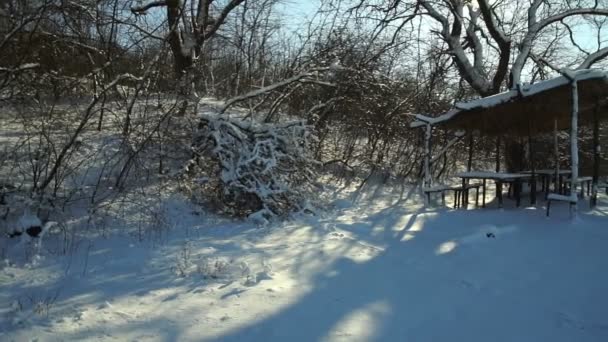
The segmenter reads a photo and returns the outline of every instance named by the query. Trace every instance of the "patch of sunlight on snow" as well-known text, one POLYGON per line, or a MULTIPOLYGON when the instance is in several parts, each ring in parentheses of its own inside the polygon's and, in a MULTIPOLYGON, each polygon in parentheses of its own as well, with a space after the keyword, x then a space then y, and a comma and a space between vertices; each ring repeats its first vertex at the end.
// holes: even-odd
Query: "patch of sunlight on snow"
POLYGON ((449 253, 453 251, 457 246, 458 245, 457 242, 453 241, 447 241, 439 245, 439 246, 436 250, 436 254, 440 255, 449 253))
POLYGON ((408 241, 414 239, 415 235, 408 233, 404 234, 404 235, 400 241, 408 241))
POLYGON ((355 254, 357 255, 348 256, 352 261, 356 263, 361 264, 368 262, 377 257, 380 252, 380 250, 374 247, 366 247, 368 248, 359 249, 359 251, 355 254))
POLYGON ((362 308, 354 310, 341 319, 328 333, 321 341, 327 341, 344 340, 344 336, 356 336, 356 340, 364 341, 367 340, 373 340, 374 336, 381 326, 382 322, 391 312, 390 304, 385 300, 371 303, 362 308))
POLYGON ((410 241, 416 237, 416 233, 421 232, 424 228, 425 223, 428 216, 435 216, 435 213, 430 213, 423 216, 405 215, 400 219, 399 225, 399 231, 407 228, 407 233, 404 234, 400 241, 410 241))
POLYGON ((424 228, 424 220, 422 220, 416 219, 416 222, 413 223, 410 228, 407 229, 408 232, 419 232, 423 230, 424 228))
POLYGON ((392 228, 393 231, 400 231, 406 228, 412 218, 412 215, 404 215, 400 217, 392 228))

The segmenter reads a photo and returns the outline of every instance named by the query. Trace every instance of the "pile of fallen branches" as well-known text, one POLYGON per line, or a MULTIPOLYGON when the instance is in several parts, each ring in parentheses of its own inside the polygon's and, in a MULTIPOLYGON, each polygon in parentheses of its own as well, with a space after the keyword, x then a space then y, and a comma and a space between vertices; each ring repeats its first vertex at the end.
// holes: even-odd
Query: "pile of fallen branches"
POLYGON ((271 218, 306 209, 307 201, 312 193, 318 162, 312 157, 311 146, 315 140, 308 126, 302 121, 283 123, 261 123, 251 120, 236 119, 225 115, 202 114, 200 118, 200 124, 194 138, 193 149, 195 156, 188 167, 187 173, 194 182, 204 200, 220 206, 221 211, 238 216, 249 216, 263 221, 271 218))

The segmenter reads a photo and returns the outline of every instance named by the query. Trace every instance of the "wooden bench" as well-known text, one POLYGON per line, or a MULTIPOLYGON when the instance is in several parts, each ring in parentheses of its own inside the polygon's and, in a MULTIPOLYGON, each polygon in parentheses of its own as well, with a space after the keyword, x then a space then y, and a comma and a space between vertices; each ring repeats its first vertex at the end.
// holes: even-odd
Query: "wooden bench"
POLYGON ((605 194, 608 195, 608 183, 598 183, 597 185, 598 189, 604 188, 605 190, 605 194))
POLYGON ((454 207, 457 208, 463 206, 468 206, 469 191, 474 188, 476 192, 475 200, 475 204, 477 208, 479 205, 479 190, 483 185, 480 183, 474 183, 472 184, 466 184, 463 186, 457 186, 450 190, 455 190, 455 203, 454 207))
POLYGON ((576 196, 567 195, 563 195, 554 193, 550 193, 547 197, 547 209, 546 214, 547 218, 550 214, 551 201, 558 201, 570 203, 569 204, 570 213, 572 213, 572 207, 577 203, 577 199, 576 196))
POLYGON ((444 185, 437 185, 432 187, 424 188, 422 189, 424 194, 427 198, 427 203, 429 203, 430 205, 431 199, 431 194, 436 193, 441 193, 442 204, 445 205, 445 191, 450 189, 451 187, 452 186, 444 185))
POLYGON ((438 185, 431 187, 427 188, 423 188, 423 192, 427 198, 427 203, 431 203, 431 194, 436 193, 441 193, 442 205, 445 205, 445 193, 448 191, 454 191, 454 208, 458 208, 468 203, 468 194, 471 189, 476 189, 476 198, 475 203, 477 207, 479 204, 479 188, 482 187, 482 184, 467 184, 463 186, 438 185))
MULTIPOLYGON (((586 191, 588 196, 592 195, 591 194, 591 187, 593 179, 593 177, 588 176, 584 176, 582 177, 578 177, 575 183, 581 185, 580 195, 583 199, 585 196, 585 185, 586 187, 586 191)), ((565 182, 566 187, 571 185, 571 179, 567 179, 565 182)))

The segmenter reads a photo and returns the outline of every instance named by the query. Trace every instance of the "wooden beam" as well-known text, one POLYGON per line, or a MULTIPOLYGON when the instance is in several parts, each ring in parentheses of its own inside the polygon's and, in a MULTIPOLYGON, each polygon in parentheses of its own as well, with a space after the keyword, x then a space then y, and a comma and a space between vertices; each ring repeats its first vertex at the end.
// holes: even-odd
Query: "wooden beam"
POLYGON ((571 130, 570 134, 571 152, 571 176, 570 195, 574 200, 572 207, 573 212, 571 216, 576 217, 578 209, 577 196, 575 191, 578 177, 579 158, 578 155, 578 110, 579 112, 578 103, 578 88, 577 81, 575 80, 571 84, 572 96, 571 130))
MULTIPOLYGON (((432 178, 430 168, 431 151, 430 149, 432 130, 432 126, 427 122, 425 132, 425 145, 424 168, 424 176, 423 187, 432 187, 432 178)), ((425 198, 425 201, 427 205, 431 203, 425 198)))
POLYGON ((531 200, 531 204, 536 204, 536 182, 537 180, 535 171, 534 155, 534 151, 532 141, 531 128, 531 124, 529 120, 528 125, 528 157, 531 170, 532 173, 531 176, 532 177, 530 187, 531 185, 530 192, 531 200))
POLYGON ((559 151, 558 128, 558 123, 556 118, 554 121, 554 148, 555 168, 554 191, 556 193, 560 193, 561 188, 560 187, 559 181, 560 173, 559 175, 560 168, 559 151))

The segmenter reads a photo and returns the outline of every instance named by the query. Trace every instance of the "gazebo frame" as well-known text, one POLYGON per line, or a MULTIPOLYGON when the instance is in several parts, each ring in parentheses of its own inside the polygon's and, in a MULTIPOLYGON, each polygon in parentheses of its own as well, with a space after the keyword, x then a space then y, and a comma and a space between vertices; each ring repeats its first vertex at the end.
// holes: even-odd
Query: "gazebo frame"
POLYGON ((430 144, 434 127, 439 126, 470 134, 477 131, 489 136, 496 136, 498 141, 502 135, 527 136, 553 131, 555 135, 556 175, 559 171, 559 163, 557 157, 557 131, 569 128, 570 137, 571 180, 569 200, 572 204, 576 215, 578 198, 575 192, 579 171, 578 125, 593 125, 594 160, 592 205, 596 204, 598 188, 600 150, 599 145, 599 122, 607 117, 600 117, 608 108, 608 73, 601 70, 585 69, 576 71, 562 70, 562 76, 525 86, 518 85, 515 89, 500 94, 463 103, 457 103, 452 110, 438 117, 433 117, 417 114, 415 121, 411 123, 410 128, 425 127, 424 187, 429 187, 433 184, 430 172, 431 157, 430 144))

